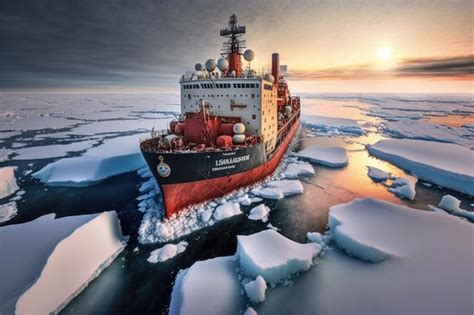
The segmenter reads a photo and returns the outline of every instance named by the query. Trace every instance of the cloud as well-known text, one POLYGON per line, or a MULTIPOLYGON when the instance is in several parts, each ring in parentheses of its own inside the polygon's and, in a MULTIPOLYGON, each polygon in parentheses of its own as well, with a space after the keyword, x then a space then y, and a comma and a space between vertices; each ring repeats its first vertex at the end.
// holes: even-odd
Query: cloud
POLYGON ((387 77, 388 74, 385 72, 375 70, 373 65, 367 64, 363 65, 359 65, 343 67, 321 69, 317 70, 307 70, 291 71, 289 74, 289 78, 295 80, 354 80, 363 79, 378 78, 387 77))
POLYGON ((463 79, 464 78, 470 78, 474 77, 474 55, 467 56, 457 56, 446 58, 429 58, 411 59, 403 61, 400 66, 393 71, 395 75, 403 77, 446 77, 463 79))

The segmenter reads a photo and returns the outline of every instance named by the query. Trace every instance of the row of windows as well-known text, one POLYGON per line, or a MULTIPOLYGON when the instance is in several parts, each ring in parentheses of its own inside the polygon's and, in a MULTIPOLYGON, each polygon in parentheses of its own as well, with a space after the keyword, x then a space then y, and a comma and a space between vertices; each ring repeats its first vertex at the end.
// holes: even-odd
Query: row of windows
MULTIPOLYGON (((206 95, 199 95, 185 94, 184 97, 190 99, 192 98, 190 97, 206 97, 206 95)), ((210 97, 224 97, 224 95, 215 94, 217 95, 212 94, 211 95, 207 95, 208 99, 210 97)), ((251 98, 259 97, 259 94, 251 94, 251 98)), ((240 95, 240 97, 248 97, 248 95, 240 95)), ((228 93, 225 97, 229 97, 228 93)), ((234 97, 236 97, 239 95, 235 95, 234 93, 234 97)))
POLYGON ((270 92, 273 88, 272 85, 268 84, 264 84, 264 89, 266 90, 270 90, 270 92))
POLYGON ((183 85, 183 89, 199 89, 199 85, 197 84, 186 84, 188 85, 183 85))
MULTIPOLYGON (((216 84, 208 83, 202 83, 201 86, 203 89, 222 88, 231 88, 231 84, 229 83, 214 83, 216 84)), ((259 88, 259 84, 257 83, 234 83, 232 88, 259 88)), ((199 89, 199 85, 197 84, 185 84, 184 86, 183 84, 183 89, 199 89)), ((268 85, 265 85, 265 89, 266 87, 268 85)))

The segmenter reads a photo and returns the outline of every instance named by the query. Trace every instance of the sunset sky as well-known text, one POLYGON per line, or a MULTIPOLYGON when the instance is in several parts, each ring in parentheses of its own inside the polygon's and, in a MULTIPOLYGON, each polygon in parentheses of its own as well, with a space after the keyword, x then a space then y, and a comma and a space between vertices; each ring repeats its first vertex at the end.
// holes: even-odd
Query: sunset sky
POLYGON ((135 90, 178 91, 178 77, 187 70, 191 70, 196 62, 204 62, 209 58, 218 58, 222 42, 218 32, 226 25, 230 14, 236 13, 240 23, 247 26, 247 47, 256 51, 256 59, 251 65, 258 70, 269 67, 272 52, 280 52, 282 64, 287 64, 293 89, 302 92, 336 92, 473 93, 474 63, 474 40, 473 29, 474 3, 470 1, 301 1, 292 0, 240 1, 226 0, 222 1, 140 0, 133 1, 97 0, 8 1, 0 0, 0 90, 28 89, 67 90, 135 90))

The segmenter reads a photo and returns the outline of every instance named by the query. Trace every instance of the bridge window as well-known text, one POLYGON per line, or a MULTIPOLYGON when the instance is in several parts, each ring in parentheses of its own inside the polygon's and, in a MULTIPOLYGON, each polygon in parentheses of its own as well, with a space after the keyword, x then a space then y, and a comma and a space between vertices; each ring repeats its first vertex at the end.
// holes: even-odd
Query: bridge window
POLYGON ((246 88, 250 88, 250 84, 247 83, 245 86, 246 88))

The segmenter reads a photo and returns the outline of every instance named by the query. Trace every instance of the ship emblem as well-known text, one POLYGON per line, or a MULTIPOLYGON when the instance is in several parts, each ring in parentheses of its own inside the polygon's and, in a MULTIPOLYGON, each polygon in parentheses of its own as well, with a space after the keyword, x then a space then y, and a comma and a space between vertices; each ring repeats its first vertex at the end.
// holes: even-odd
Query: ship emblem
POLYGON ((160 155, 159 158, 160 161, 157 167, 157 171, 158 173, 161 177, 168 177, 170 174, 171 173, 171 169, 169 165, 163 162, 164 160, 163 156, 160 155))

